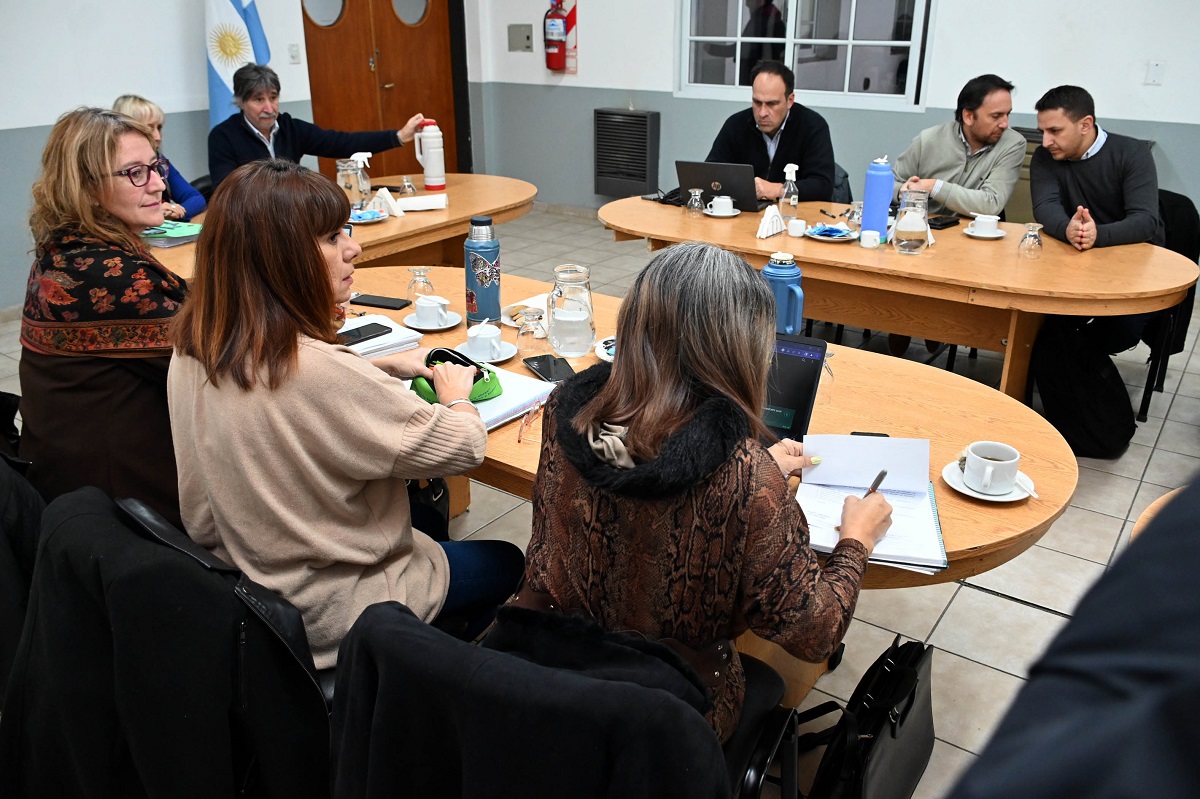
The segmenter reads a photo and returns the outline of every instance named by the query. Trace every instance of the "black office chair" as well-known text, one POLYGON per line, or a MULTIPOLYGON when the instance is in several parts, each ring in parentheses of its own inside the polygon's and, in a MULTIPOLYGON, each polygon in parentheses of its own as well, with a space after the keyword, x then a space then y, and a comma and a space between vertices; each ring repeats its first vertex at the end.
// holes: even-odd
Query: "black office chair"
POLYGON ((209 202, 215 189, 212 181, 210 175, 206 174, 192 181, 191 184, 194 189, 202 195, 206 202, 209 202))
POLYGON ((191 797, 241 796, 328 797, 328 712, 312 673, 312 660, 297 610, 207 552, 138 501, 123 501, 120 508, 98 489, 89 487, 64 495, 46 507, 27 614, 0 721, 0 792, 16 796, 76 796, 111 795, 191 797))
MULTIPOLYGON (((1142 339, 1150 346, 1149 371, 1136 419, 1141 422, 1146 422, 1153 391, 1163 392, 1169 356, 1183 350, 1194 303, 1196 286, 1192 285, 1184 300, 1172 308, 1161 311, 1151 319, 1142 335, 1142 339)), ((1200 217, 1194 204, 1187 196, 1166 190, 1159 190, 1159 208, 1166 232, 1166 248, 1183 255, 1194 262, 1200 263, 1200 217)))

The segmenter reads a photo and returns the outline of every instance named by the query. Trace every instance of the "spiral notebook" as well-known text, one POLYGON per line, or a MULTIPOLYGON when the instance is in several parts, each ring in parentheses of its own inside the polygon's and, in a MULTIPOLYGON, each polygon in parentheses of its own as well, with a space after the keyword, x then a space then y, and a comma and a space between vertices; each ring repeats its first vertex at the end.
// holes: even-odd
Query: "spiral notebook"
POLYGON ((805 469, 796 497, 804 511, 810 527, 810 544, 815 551, 828 554, 836 545, 844 500, 847 495, 863 496, 881 468, 889 471, 879 490, 892 506, 892 525, 871 554, 869 561, 931 574, 946 568, 948 564, 933 485, 929 478, 929 441, 925 439, 810 434, 804 439, 805 455, 821 455, 822 464, 805 469))

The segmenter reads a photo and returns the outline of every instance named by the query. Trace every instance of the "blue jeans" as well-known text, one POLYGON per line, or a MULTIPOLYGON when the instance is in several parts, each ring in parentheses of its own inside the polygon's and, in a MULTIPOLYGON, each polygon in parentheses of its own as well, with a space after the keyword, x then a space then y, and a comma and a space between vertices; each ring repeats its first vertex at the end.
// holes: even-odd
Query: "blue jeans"
POLYGON ((449 586, 447 595, 438 619, 451 615, 465 617, 467 623, 463 638, 472 639, 490 623, 497 607, 516 591, 524 572, 525 561, 521 550, 510 542, 495 540, 453 541, 440 542, 449 562, 449 586))

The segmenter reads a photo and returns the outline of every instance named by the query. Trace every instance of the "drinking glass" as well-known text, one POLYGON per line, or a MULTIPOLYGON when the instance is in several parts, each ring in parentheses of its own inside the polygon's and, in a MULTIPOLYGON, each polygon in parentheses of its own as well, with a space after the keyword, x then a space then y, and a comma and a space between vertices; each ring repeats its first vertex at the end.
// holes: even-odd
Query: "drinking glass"
POLYGON ((417 191, 409 176, 405 175, 403 178, 402 184, 398 192, 401 195, 407 196, 412 195, 416 195, 417 191))
POLYGON ((547 328, 549 341, 555 353, 562 357, 583 357, 591 352, 596 336, 590 289, 589 269, 572 263, 555 267, 555 285, 547 300, 549 319, 547 328))
POLYGON ((525 309, 521 314, 524 320, 518 330, 516 337, 517 354, 522 359, 538 355, 549 354, 550 348, 547 331, 543 319, 544 315, 542 311, 537 309, 525 309))
POLYGON ((1040 259, 1042 253, 1043 243, 1039 232, 1043 225, 1035 223, 1027 223, 1025 232, 1018 246, 1018 252, 1020 257, 1032 260, 1040 259))
POLYGON ((702 218, 704 208, 702 198, 702 189, 690 189, 690 195, 685 208, 685 213, 688 218, 702 218))
POLYGON ((852 201, 851 207, 847 213, 846 220, 847 227, 851 230, 856 231, 861 230, 863 205, 863 201, 852 201))
POLYGON ((406 298, 415 304, 418 297, 424 295, 435 295, 436 293, 433 285, 428 276, 429 267, 410 267, 409 270, 413 277, 408 285, 406 298))

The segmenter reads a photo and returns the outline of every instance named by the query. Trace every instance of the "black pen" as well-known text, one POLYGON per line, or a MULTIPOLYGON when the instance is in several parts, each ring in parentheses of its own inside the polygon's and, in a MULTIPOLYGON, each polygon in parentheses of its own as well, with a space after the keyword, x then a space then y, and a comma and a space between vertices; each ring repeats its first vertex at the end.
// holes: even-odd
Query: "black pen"
POLYGON ((819 209, 820 213, 832 218, 836 219, 840 217, 824 209, 819 209))
POLYGON ((864 496, 864 499, 871 494, 876 492, 887 474, 887 470, 883 469, 878 474, 864 496))

